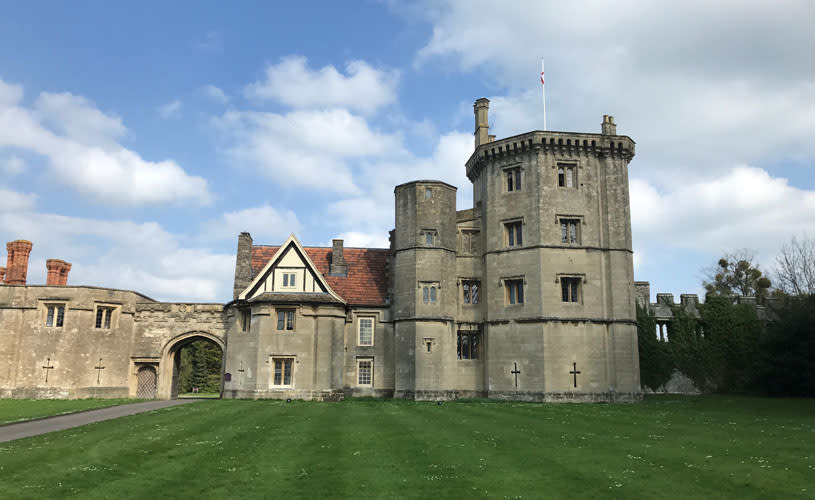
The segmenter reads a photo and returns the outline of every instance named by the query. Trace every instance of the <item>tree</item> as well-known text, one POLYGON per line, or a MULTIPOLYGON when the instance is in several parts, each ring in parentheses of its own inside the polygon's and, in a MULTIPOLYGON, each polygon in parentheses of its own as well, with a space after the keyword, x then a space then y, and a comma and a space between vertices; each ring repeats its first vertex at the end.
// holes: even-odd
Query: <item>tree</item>
POLYGON ((699 307, 704 335, 697 373, 704 375, 701 379, 693 379, 699 387, 704 387, 720 392, 743 392, 749 390, 755 377, 755 369, 761 358, 760 344, 762 325, 755 307, 747 304, 734 304, 727 296, 708 296, 704 304, 699 307))
POLYGON ((798 296, 787 296, 773 306, 773 318, 768 325, 766 337, 762 343, 763 362, 760 372, 760 386, 767 394, 775 396, 815 396, 815 294, 798 296))
POLYGON ((180 350, 181 357, 179 379, 179 392, 191 392, 192 388, 196 387, 202 392, 216 392, 220 391, 221 363, 222 354, 220 348, 213 343, 205 340, 196 340, 180 350))
POLYGON ((703 283, 708 296, 732 297, 739 295, 756 297, 761 300, 765 298, 771 285, 770 280, 763 275, 757 264, 753 262, 754 257, 751 252, 743 250, 727 254, 719 260, 717 264, 707 271, 707 276, 703 283))
POLYGON ((778 290, 788 295, 796 296, 809 295, 815 295, 815 239, 809 239, 805 233, 802 239, 792 238, 782 246, 780 255, 777 256, 774 275, 776 281, 775 285, 778 290))

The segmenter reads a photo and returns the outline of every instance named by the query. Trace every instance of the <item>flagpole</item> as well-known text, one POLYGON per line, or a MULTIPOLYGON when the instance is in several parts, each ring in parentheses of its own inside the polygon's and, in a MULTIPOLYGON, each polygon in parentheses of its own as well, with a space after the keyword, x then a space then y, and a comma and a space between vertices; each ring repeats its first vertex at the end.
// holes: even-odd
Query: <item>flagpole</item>
POLYGON ((543 130, 547 130, 546 111, 545 87, 544 78, 544 60, 545 59, 541 58, 541 73, 540 78, 542 86, 542 93, 543 115, 543 130))

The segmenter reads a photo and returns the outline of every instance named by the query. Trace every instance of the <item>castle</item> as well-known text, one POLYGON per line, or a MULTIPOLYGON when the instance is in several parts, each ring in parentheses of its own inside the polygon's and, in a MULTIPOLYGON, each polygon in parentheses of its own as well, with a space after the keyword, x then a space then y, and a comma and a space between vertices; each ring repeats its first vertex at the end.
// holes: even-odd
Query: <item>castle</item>
POLYGON ((67 285, 68 262, 49 260, 48 282, 43 286, 25 284, 30 242, 10 242, 5 284, 0 287, 0 397, 176 397, 180 347, 200 338, 217 344, 223 351, 223 398, 293 398, 326 400, 352 396, 392 397, 423 400, 482 397, 537 401, 635 401, 641 398, 637 341, 628 170, 636 146, 629 137, 617 135, 613 117, 604 116, 600 134, 535 131, 499 140, 488 133, 488 99, 475 101, 475 150, 464 165, 473 187, 473 208, 456 210, 456 187, 439 181, 419 180, 395 186, 395 224, 388 249, 347 248, 337 239, 331 248, 303 247, 294 235, 278 246, 255 245, 249 233, 238 237, 233 300, 225 304, 162 303, 132 291, 67 285))

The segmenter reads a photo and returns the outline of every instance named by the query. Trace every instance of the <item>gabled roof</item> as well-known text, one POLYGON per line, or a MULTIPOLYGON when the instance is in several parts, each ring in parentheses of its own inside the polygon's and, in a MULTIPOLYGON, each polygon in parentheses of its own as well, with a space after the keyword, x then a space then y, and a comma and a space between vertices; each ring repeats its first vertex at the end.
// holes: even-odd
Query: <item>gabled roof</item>
POLYGON ((307 268, 311 269, 314 274, 314 278, 319 284, 322 290, 338 302, 343 302, 343 298, 336 293, 325 279, 323 272, 319 270, 292 232, 283 245, 277 248, 272 256, 257 273, 253 271, 253 279, 249 286, 239 295, 239 299, 245 299, 252 298, 248 295, 256 290, 259 286, 271 273, 276 263, 281 260, 290 248, 298 254, 307 268))
MULTIPOLYGON (((389 253, 389 249, 369 248, 344 248, 343 252, 347 267, 347 276, 330 276, 329 272, 332 252, 332 248, 322 247, 303 247, 306 253, 332 290, 344 299, 346 303, 353 305, 374 306, 386 306, 387 286, 386 264, 389 253)), ((253 277, 258 275, 277 252, 280 247, 255 245, 252 249, 252 258, 251 262, 253 277)))

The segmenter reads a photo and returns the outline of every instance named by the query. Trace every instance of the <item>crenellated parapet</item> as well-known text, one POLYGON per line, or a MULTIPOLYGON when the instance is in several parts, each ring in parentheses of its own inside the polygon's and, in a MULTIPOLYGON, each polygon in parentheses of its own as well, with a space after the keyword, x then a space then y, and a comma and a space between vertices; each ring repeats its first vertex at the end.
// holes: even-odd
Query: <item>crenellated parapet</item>
POLYGON ((627 136, 562 132, 534 131, 523 134, 479 145, 466 163, 466 171, 468 178, 472 181, 478 176, 481 170, 486 164, 496 161, 519 160, 522 156, 530 154, 545 154, 564 159, 585 157, 622 159, 629 162, 635 155, 635 142, 627 136))
MULTIPOLYGON (((697 294, 681 294, 679 303, 674 302, 674 295, 670 293, 656 293, 656 302, 650 302, 650 284, 646 281, 635 281, 635 299, 638 306, 647 308, 657 322, 657 337, 661 340, 668 340, 669 325, 675 318, 674 310, 678 309, 683 310, 691 317, 701 319, 699 307, 700 302, 697 294)), ((764 304, 759 304, 757 298, 752 296, 733 296, 734 303, 747 305, 755 307, 759 318, 765 320, 768 316, 767 311, 773 299, 769 297, 764 304)))

